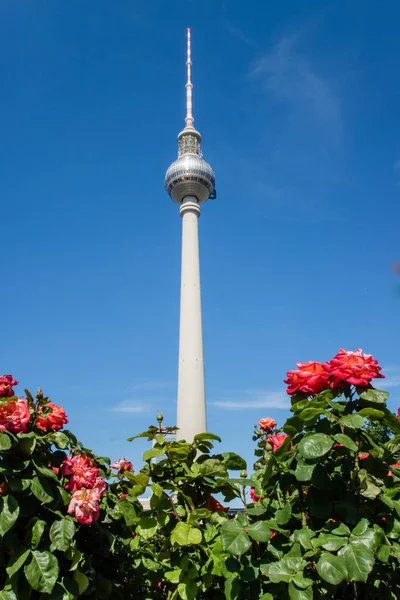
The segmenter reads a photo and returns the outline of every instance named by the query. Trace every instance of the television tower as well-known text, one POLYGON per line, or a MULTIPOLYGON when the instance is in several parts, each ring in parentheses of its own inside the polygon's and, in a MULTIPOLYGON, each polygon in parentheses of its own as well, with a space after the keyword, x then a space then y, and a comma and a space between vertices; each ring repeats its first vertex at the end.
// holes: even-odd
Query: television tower
POLYGON ((182 218, 182 252, 181 275, 180 320, 177 413, 177 439, 193 440, 194 435, 207 431, 203 351, 201 301, 198 229, 198 219, 200 215, 200 206, 210 198, 215 198, 215 177, 211 166, 203 160, 201 149, 201 134, 195 129, 192 110, 191 51, 190 27, 187 31, 187 58, 186 111, 185 126, 178 136, 178 158, 168 168, 165 178, 165 187, 171 198, 180 205, 180 214, 182 218))

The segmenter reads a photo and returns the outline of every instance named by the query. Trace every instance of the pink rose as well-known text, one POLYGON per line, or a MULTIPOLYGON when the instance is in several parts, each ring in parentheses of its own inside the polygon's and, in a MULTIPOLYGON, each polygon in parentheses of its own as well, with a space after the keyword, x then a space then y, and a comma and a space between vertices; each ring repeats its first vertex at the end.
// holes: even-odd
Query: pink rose
POLYGON ((91 466, 91 461, 86 455, 82 454, 74 457, 68 458, 62 463, 62 474, 71 476, 65 487, 67 489, 74 492, 84 487, 89 488, 95 487, 99 473, 99 469, 95 467, 91 466))
POLYGON ((121 472, 122 473, 126 471, 134 472, 133 468, 132 463, 124 458, 122 458, 112 464, 111 468, 115 469, 121 472))
POLYGON ((86 488, 81 488, 73 493, 68 508, 68 514, 74 514, 79 523, 89 525, 98 520, 100 513, 99 501, 100 497, 97 488, 88 489, 86 488))
POLYGON ((0 397, 11 397, 15 395, 14 393, 13 386, 18 385, 18 381, 14 380, 12 376, 8 374, 0 377, 0 397))
POLYGON ((277 450, 283 443, 288 436, 287 434, 282 433, 278 433, 276 434, 268 437, 266 441, 268 443, 272 445, 273 451, 277 450))
POLYGON ((96 489, 98 494, 100 499, 102 495, 103 496, 106 491, 107 487, 104 478, 100 477, 97 477, 96 480, 95 484, 93 489, 96 489))
POLYGON ((333 388, 341 388, 346 384, 365 387, 370 386, 370 381, 374 378, 385 378, 380 374, 381 368, 376 360, 370 355, 362 354, 362 350, 358 349, 354 352, 340 349, 336 356, 329 362, 331 380, 329 385, 333 388))
POLYGON ((358 456, 359 460, 363 460, 368 458, 369 457, 369 453, 360 453, 358 456))
POLYGON ((251 487, 250 490, 250 497, 253 503, 257 503, 259 501, 265 498, 265 496, 258 497, 253 487, 251 487))
POLYGON ((63 425, 68 423, 67 416, 62 406, 58 406, 52 403, 48 403, 44 408, 52 410, 42 415, 43 411, 43 407, 40 406, 38 411, 39 415, 36 421, 36 426, 40 429, 44 431, 56 431, 62 429, 63 425))
POLYGON ((16 401, 10 401, 6 404, 0 404, 0 430, 7 430, 14 433, 24 433, 28 431, 28 427, 27 425, 30 419, 29 408, 25 399, 20 398, 16 401))
POLYGON ((329 387, 329 367, 324 363, 313 361, 309 361, 304 363, 296 363, 298 370, 294 370, 287 372, 287 379, 283 381, 288 385, 287 393, 291 395, 297 392, 302 392, 308 395, 313 394, 317 394, 324 389, 329 387))
POLYGON ((275 420, 271 418, 267 417, 268 418, 263 418, 258 421, 258 423, 259 427, 265 431, 265 430, 269 430, 274 428, 276 425, 277 424, 275 420))

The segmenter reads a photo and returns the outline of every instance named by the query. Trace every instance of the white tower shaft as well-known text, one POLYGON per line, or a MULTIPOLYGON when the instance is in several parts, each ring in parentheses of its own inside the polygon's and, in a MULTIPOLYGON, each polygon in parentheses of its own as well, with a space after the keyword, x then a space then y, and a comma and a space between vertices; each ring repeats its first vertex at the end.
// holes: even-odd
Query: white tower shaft
POLYGON ((203 351, 200 275, 198 228, 198 219, 200 215, 200 206, 211 197, 215 199, 215 175, 210 165, 202 158, 201 145, 201 135, 194 126, 192 99, 192 87, 191 33, 189 28, 187 34, 187 56, 186 109, 185 128, 178 134, 178 158, 168 167, 165 178, 165 187, 171 198, 180 205, 180 214, 182 218, 182 249, 179 351, 177 419, 177 438, 192 442, 195 435, 206 432, 206 408, 203 351))
POLYGON ((182 218, 182 248, 181 281, 180 325, 179 348, 178 389, 177 422, 178 429, 177 438, 192 441, 195 435, 206 431, 206 411, 203 348, 200 277, 199 245, 198 236, 198 219, 200 215, 200 208, 196 197, 186 196, 183 201, 180 210, 182 218))

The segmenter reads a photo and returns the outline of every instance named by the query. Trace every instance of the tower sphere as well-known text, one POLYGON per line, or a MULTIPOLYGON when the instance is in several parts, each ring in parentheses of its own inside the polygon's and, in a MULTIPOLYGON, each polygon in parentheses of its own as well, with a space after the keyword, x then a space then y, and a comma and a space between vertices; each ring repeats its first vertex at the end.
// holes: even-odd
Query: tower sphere
POLYGON ((197 198, 199 205, 207 200, 214 189, 215 181, 214 173, 210 165, 198 155, 194 153, 186 153, 180 155, 177 160, 172 163, 166 172, 165 181, 165 186, 168 193, 175 202, 180 203, 187 196, 193 196, 197 198))

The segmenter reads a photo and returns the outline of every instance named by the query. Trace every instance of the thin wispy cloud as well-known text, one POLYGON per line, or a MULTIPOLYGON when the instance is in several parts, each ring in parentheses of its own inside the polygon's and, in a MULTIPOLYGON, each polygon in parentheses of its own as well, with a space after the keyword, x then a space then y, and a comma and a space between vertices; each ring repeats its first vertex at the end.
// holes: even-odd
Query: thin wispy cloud
POLYGON ((158 407, 170 404, 171 400, 175 397, 174 389, 176 385, 173 381, 149 380, 125 386, 121 395, 123 399, 115 406, 109 410, 114 412, 125 413, 145 413, 158 410, 158 407))
POLYGON ((270 50, 264 53, 257 61, 249 74, 253 78, 258 78, 262 80, 264 88, 268 95, 275 98, 280 104, 284 103, 293 114, 308 123, 313 121, 317 127, 322 128, 332 141, 338 141, 342 134, 342 116, 341 103, 332 83, 328 77, 318 72, 311 59, 301 53, 298 49, 299 35, 282 37, 278 43, 270 50))
POLYGON ((232 36, 241 41, 247 45, 253 48, 257 47, 256 46, 256 43, 239 27, 232 24, 228 22, 229 23, 225 23, 227 30, 232 36))
POLYGON ((385 378, 380 385, 375 383, 375 387, 384 389, 389 388, 400 387, 400 367, 396 366, 383 367, 382 372, 385 376, 385 378))
POLYGON ((289 408, 290 406, 289 398, 285 392, 279 391, 247 390, 241 390, 243 391, 226 392, 219 398, 208 402, 209 405, 230 410, 260 409, 267 408, 281 409, 285 410, 289 408))
POLYGON ((143 413, 149 411, 149 405, 139 404, 129 401, 125 401, 110 409, 112 412, 127 413, 143 413))

